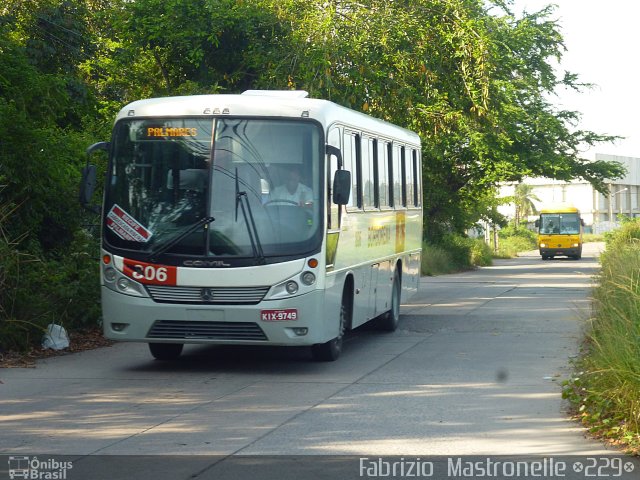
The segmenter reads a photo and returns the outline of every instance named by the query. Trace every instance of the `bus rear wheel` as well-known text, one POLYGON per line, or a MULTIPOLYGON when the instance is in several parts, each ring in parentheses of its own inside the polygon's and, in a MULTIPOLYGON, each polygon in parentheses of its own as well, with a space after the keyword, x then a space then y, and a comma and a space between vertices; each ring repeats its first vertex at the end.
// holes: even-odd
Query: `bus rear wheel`
POLYGON ((349 318, 349 306, 347 303, 346 292, 345 292, 342 299, 340 313, 340 323, 338 336, 331 340, 325 343, 312 345, 311 350, 313 359, 317 361, 335 361, 341 354, 343 346, 344 336, 347 326, 349 318))
POLYGON ((149 349, 152 355, 155 359, 165 361, 174 360, 178 358, 182 352, 184 344, 166 343, 149 343, 149 349))

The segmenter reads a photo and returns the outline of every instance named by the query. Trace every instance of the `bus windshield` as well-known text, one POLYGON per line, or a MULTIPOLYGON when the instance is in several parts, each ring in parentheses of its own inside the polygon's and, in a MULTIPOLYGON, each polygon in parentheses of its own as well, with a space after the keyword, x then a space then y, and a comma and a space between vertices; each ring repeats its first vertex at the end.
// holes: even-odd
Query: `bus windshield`
POLYGON ((321 129, 314 123, 306 121, 252 119, 154 118, 119 121, 115 128, 106 197, 104 232, 106 242, 113 247, 145 254, 161 251, 163 255, 229 258, 254 258, 257 242, 264 257, 303 256, 320 248, 321 226, 320 178, 322 155, 321 129))
POLYGON ((541 214, 540 231, 541 234, 580 234, 580 218, 577 213, 541 214))

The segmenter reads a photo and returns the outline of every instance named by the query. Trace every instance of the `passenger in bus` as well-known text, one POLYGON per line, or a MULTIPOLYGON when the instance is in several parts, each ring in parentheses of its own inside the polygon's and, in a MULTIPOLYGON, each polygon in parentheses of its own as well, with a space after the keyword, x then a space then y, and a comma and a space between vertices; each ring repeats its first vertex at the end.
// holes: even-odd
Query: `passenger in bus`
POLYGON ((555 225, 553 221, 550 221, 547 225, 545 234, 546 233, 550 234, 553 233, 559 233, 559 229, 558 226, 555 225))
POLYGON ((313 202, 313 191, 308 187, 300 182, 301 175, 299 167, 294 167, 288 171, 287 178, 284 184, 276 187, 270 194, 269 202, 274 202, 283 201, 289 203, 295 203, 300 206, 310 206, 313 202))

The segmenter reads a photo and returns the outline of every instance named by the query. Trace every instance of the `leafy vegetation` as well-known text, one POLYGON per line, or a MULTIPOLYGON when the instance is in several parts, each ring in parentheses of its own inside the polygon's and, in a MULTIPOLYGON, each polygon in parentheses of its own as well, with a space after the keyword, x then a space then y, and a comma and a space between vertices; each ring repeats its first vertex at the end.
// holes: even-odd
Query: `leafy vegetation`
POLYGON ((422 261, 422 274, 430 276, 451 273, 479 266, 487 266, 492 264, 492 250, 482 239, 473 239, 458 235, 447 235, 439 244, 427 243, 423 244, 422 261))
POLYGON ((607 236, 607 248, 601 257, 602 269, 594 296, 594 313, 584 355, 578 363, 579 374, 565 383, 564 394, 573 404, 581 421, 595 434, 627 446, 629 450, 640 453, 640 257, 640 220, 628 221, 619 229, 607 236))
POLYGON ((519 227, 522 219, 526 221, 528 216, 537 214, 538 212, 535 206, 534 201, 540 202, 540 200, 533 192, 535 186, 527 184, 521 183, 515 187, 513 201, 515 208, 514 226, 519 227))
POLYGON ((604 240, 604 235, 602 234, 595 234, 592 233, 588 234, 583 234, 583 242, 586 243, 599 242, 603 242, 604 240))
POLYGON ((517 253, 537 249, 537 234, 523 226, 516 226, 515 222, 500 230, 498 235, 499 239, 498 244, 498 250, 495 257, 502 258, 511 258, 517 256, 517 253))
MULTIPOLYGON (((75 198, 84 149, 91 143, 108 138, 115 112, 128 102, 142 97, 210 93, 236 93, 248 88, 305 89, 314 97, 326 98, 417 131, 423 140, 425 239, 450 249, 454 264, 465 264, 470 256, 484 257, 468 244, 463 254, 455 238, 480 220, 499 221, 495 188, 500 181, 518 181, 525 176, 543 176, 565 180, 583 177, 602 190, 605 181, 623 174, 620 164, 581 160, 578 147, 613 139, 577 128, 578 113, 556 109, 548 98, 557 88, 583 88, 575 75, 559 76, 551 64, 563 54, 562 36, 549 8, 519 17, 511 13, 509 0, 416 0, 408 3, 382 0, 135 0, 6 0, 0 8, 0 150, 0 203, 13 213, 2 220, 3 242, 0 269, 7 283, 1 294, 0 329, 14 331, 15 321, 41 326, 52 319, 63 319, 71 326, 96 321, 97 273, 91 261, 97 250, 96 240, 85 234, 86 225, 94 221, 81 212, 75 198), (15 277, 18 267, 26 276, 15 277)), ((15 343, 6 333, 0 339, 4 348, 15 343)))

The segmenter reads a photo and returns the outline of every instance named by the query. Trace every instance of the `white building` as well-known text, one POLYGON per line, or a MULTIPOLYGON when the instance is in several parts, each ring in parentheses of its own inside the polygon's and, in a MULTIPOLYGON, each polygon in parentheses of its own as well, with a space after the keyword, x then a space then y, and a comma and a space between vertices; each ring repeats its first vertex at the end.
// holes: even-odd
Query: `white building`
MULTIPOLYGON (((640 217, 640 158, 618 156, 602 154, 595 154, 596 160, 617 161, 624 165, 627 170, 626 176, 608 183, 609 192, 606 196, 598 192, 586 181, 563 182, 545 178, 527 178, 522 182, 534 186, 533 193, 540 201, 533 201, 537 209, 550 204, 564 202, 573 204, 579 209, 585 222, 586 230, 598 233, 609 230, 617 225, 617 216, 620 214, 631 217, 640 217)), ((511 219, 515 216, 515 207, 512 203, 499 208, 499 212, 511 219)), ((500 197, 513 196, 516 183, 502 186, 500 192, 500 197)))

